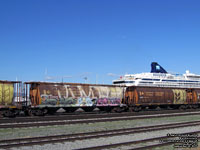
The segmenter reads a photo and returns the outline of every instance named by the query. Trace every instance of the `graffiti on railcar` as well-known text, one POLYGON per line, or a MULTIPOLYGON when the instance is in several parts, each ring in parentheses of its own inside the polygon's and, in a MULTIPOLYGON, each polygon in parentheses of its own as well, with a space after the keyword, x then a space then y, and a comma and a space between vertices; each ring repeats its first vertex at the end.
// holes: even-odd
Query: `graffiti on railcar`
POLYGON ((184 90, 176 89, 171 90, 173 91, 174 95, 174 104, 182 104, 186 103, 186 99, 187 95, 186 97, 186 91, 184 90))
POLYGON ((0 84, 0 104, 5 105, 11 105, 13 100, 14 94, 14 85, 12 84, 7 84, 3 83, 5 84, 0 84))
POLYGON ((105 106, 110 105, 111 106, 120 105, 121 101, 121 99, 119 98, 101 98, 97 100, 97 106, 105 106))
POLYGON ((107 105, 111 106, 120 105, 122 96, 122 89, 118 87, 98 87, 99 91, 100 91, 100 95, 97 100, 97 106, 109 106, 107 105))
POLYGON ((41 105, 57 105, 78 106, 91 106, 95 105, 100 106, 110 105, 111 106, 118 105, 121 103, 122 93, 122 88, 118 87, 95 86, 77 85, 43 85, 43 84, 39 86, 41 102, 41 105))

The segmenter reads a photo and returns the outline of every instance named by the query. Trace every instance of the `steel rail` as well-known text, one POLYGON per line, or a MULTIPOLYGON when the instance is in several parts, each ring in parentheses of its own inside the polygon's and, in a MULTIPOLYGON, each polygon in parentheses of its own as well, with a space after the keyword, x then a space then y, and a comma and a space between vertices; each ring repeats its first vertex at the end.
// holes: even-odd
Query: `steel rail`
POLYGON ((105 122, 116 121, 130 120, 143 119, 157 118, 168 117, 182 116, 193 115, 199 115, 200 113, 198 112, 192 112, 188 113, 182 113, 164 114, 149 115, 133 116, 111 117, 97 118, 74 120, 50 121, 35 122, 17 123, 4 124, 0 124, 0 129, 3 128, 15 128, 32 127, 45 126, 62 125, 76 124, 89 123, 105 122))
POLYGON ((100 112, 95 113, 93 112, 87 113, 83 112, 79 113, 80 112, 70 113, 61 114, 42 116, 36 116, 26 117, 8 118, 0 118, 0 124, 5 123, 21 123, 26 122, 43 121, 48 121, 63 120, 67 120, 65 119, 71 120, 93 118, 98 118, 105 117, 110 118, 108 117, 125 116, 135 116, 148 115, 161 114, 165 114, 182 113, 200 113, 200 109, 190 109, 186 110, 151 110, 147 110, 140 112, 131 112, 113 113, 107 113, 103 112, 99 113, 100 112))
POLYGON ((89 132, 85 133, 69 134, 58 135, 50 136, 39 137, 25 138, 14 139, 2 140, 0 142, 0 148, 8 148, 20 146, 25 146, 43 144, 50 143, 63 142, 79 140, 91 139, 103 137, 118 136, 123 135, 140 133, 145 132, 150 132, 154 131, 163 130, 174 128, 178 128, 191 126, 195 126, 200 125, 200 121, 195 121, 191 122, 185 122, 169 124, 160 125, 148 126, 132 128, 123 129, 109 130, 105 131, 89 132))
MULTIPOLYGON (((170 138, 167 136, 160 136, 162 137, 151 138, 142 140, 138 140, 126 142, 113 144, 105 145, 90 147, 83 148, 77 149, 75 150, 99 150, 112 148, 116 148, 122 146, 129 146, 134 144, 134 146, 137 144, 145 143, 150 142, 157 141, 161 141, 159 140, 170 138)), ((167 143, 152 144, 154 145, 143 146, 134 148, 130 148, 129 150, 142 150, 158 147, 174 144, 176 142, 165 142, 167 143)), ((199 134, 200 132, 200 131, 194 131, 196 132, 191 132, 183 133, 183 135, 186 134, 199 134)), ((196 137, 199 139, 200 139, 200 137, 196 137)))

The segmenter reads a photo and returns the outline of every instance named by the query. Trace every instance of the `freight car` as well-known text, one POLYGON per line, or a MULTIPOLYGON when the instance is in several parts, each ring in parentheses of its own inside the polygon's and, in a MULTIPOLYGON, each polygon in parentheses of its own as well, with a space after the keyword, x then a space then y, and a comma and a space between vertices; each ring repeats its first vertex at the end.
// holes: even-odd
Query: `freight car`
POLYGON ((175 109, 200 108, 200 89, 184 88, 151 87, 144 87, 134 86, 128 87, 113 85, 91 84, 69 83, 40 82, 26 82, 23 84, 19 81, 0 81, 0 111, 1 115, 8 117, 12 117, 16 115, 21 111, 28 115, 37 115, 54 114, 58 109, 63 108, 67 112, 73 112, 80 108, 87 112, 92 111, 96 108, 100 109, 102 111, 139 111, 146 108, 151 109, 162 108, 171 109, 175 109))
POLYGON ((93 111, 94 108, 98 108, 105 111, 110 111, 116 108, 122 107, 122 105, 121 101, 124 96, 124 87, 113 85, 88 84, 72 83, 60 83, 40 82, 25 82, 27 92, 26 90, 25 94, 31 96, 29 97, 31 102, 29 106, 27 104, 28 110, 27 108, 28 114, 42 115, 48 113, 54 114, 59 108, 62 108, 66 110, 66 112, 73 112, 77 110, 78 108, 82 108, 85 112, 93 111))
POLYGON ((23 108, 22 104, 23 100, 22 101, 20 94, 21 96, 22 86, 22 82, 18 81, 6 81, 0 80, 0 116, 13 117, 20 112, 23 108))
POLYGON ((184 88, 186 89, 180 88, 173 88, 153 87, 139 87, 134 86, 130 87, 127 87, 125 94, 125 97, 121 103, 126 104, 131 111, 138 111, 147 107, 152 109, 156 109, 157 107, 164 108, 169 108, 174 109, 181 108, 179 109, 195 108, 193 109, 200 107, 200 89, 196 89, 184 88))

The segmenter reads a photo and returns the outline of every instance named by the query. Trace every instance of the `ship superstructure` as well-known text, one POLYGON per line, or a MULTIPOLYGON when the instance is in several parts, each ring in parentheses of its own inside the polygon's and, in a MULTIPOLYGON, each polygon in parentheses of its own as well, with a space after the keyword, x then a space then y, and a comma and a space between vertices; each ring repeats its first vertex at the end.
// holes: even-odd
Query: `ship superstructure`
POLYGON ((156 62, 152 62, 151 67, 151 72, 149 73, 131 74, 126 74, 118 79, 113 81, 113 84, 120 85, 131 86, 135 86, 162 87, 169 87, 188 88, 200 88, 200 75, 193 74, 191 73, 187 70, 185 74, 173 74, 169 73, 164 69, 156 62))

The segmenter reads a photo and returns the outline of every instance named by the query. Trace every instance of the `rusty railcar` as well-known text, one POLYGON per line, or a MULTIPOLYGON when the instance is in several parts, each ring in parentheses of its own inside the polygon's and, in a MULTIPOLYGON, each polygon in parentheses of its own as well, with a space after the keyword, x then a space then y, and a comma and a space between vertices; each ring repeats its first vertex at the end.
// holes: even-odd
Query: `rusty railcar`
POLYGON ((86 111, 91 111, 96 107, 102 110, 107 109, 111 109, 119 106, 123 103, 121 103, 123 96, 124 92, 124 88, 119 86, 111 85, 102 85, 92 84, 70 83, 65 83, 43 82, 25 82, 27 88, 25 88, 30 90, 26 92, 30 95, 31 106, 32 110, 38 113, 43 113, 50 112, 48 113, 53 113, 58 110, 56 109, 62 108, 66 110, 66 112, 73 112, 79 108, 81 108, 86 111))
POLYGON ((11 117, 16 115, 22 108, 23 100, 21 95, 22 91, 22 82, 20 81, 8 81, 0 80, 0 114, 7 117, 11 117))
POLYGON ((139 110, 146 107, 153 108, 155 109, 157 106, 162 107, 181 108, 185 108, 189 107, 191 108, 195 108, 199 107, 200 103, 200 89, 191 89, 173 88, 153 87, 127 87, 125 94, 125 99, 124 97, 123 103, 128 105, 128 106, 134 110, 139 110))

